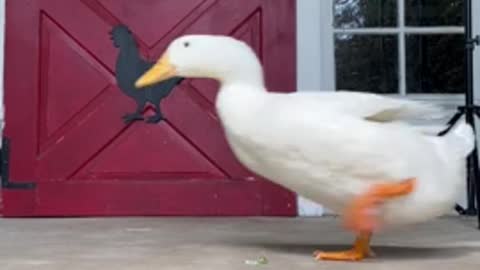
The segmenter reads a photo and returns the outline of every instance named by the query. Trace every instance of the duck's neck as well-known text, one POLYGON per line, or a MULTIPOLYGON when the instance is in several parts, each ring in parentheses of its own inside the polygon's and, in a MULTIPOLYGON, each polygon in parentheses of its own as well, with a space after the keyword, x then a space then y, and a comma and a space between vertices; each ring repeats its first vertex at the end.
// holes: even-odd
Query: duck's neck
POLYGON ((241 85, 246 86, 249 88, 264 91, 265 87, 265 83, 264 78, 263 69, 259 60, 255 57, 247 57, 241 61, 236 61, 236 65, 232 66, 232 68, 224 68, 220 74, 217 73, 215 77, 220 81, 222 88, 228 88, 234 85, 241 85))
POLYGON ((239 77, 224 79, 220 81, 220 90, 216 102, 216 108, 222 122, 228 133, 240 133, 248 127, 258 108, 260 108, 266 96, 267 92, 264 85, 263 76, 259 75, 256 76, 250 75, 243 78, 239 77))
POLYGON ((245 75, 237 74, 234 76, 224 76, 221 80, 220 78, 220 83, 222 90, 234 88, 232 87, 237 86, 243 86, 251 90, 265 91, 265 84, 263 76, 263 74, 259 73, 261 74, 247 74, 245 75))

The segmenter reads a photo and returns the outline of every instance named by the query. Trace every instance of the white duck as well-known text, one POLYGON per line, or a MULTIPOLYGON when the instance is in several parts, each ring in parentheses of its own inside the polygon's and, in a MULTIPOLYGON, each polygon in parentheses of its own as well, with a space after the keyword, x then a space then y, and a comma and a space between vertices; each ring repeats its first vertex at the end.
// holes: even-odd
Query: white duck
POLYGON ((264 82, 262 66, 252 49, 243 42, 230 37, 207 35, 187 35, 174 40, 159 61, 137 81, 136 86, 141 88, 175 76, 195 78, 211 78, 220 81, 221 85, 216 106, 229 143, 237 158, 249 169, 333 210, 344 214, 345 224, 357 233, 357 239, 352 250, 341 252, 315 252, 316 260, 360 260, 371 255, 369 245, 371 233, 380 226, 384 227, 421 222, 449 212, 462 189, 465 177, 465 158, 474 148, 474 137, 471 127, 463 122, 457 125, 445 136, 437 137, 418 127, 407 123, 408 119, 444 116, 444 112, 436 107, 411 101, 389 98, 372 94, 348 92, 298 92, 286 94, 267 92, 264 82))

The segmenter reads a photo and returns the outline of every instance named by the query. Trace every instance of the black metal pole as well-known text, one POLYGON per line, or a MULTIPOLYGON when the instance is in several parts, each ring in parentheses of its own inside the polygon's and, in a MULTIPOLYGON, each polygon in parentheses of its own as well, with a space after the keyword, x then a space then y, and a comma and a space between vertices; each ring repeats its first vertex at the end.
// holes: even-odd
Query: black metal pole
MULTIPOLYGON (((466 90, 466 104, 465 109, 466 121, 475 129, 475 115, 480 116, 480 108, 474 104, 473 67, 473 52, 476 46, 480 45, 480 38, 477 34, 474 38, 472 32, 472 0, 464 0, 464 13, 465 35, 465 68, 466 90)), ((468 178, 467 181, 468 208, 466 210, 466 214, 477 214, 478 222, 478 227, 480 230, 480 193, 479 164, 477 148, 476 146, 474 150, 467 160, 467 173, 468 178)))
POLYGON ((475 44, 472 39, 472 16, 471 12, 472 12, 471 6, 472 4, 471 0, 465 0, 464 3, 464 13, 465 35, 465 68, 466 74, 465 72, 466 86, 466 105, 473 105, 474 103, 473 89, 473 51, 475 47, 475 44))
MULTIPOLYGON (((474 104, 473 69, 473 52, 476 46, 480 45, 480 36, 478 35, 472 38, 472 0, 464 0, 464 20, 465 34, 464 32, 465 42, 464 70, 465 78, 465 106, 459 106, 456 114, 452 117, 448 123, 448 128, 438 134, 440 136, 445 135, 464 114, 468 124, 470 124, 476 133, 475 126, 475 116, 480 117, 480 107, 474 104)), ((475 147, 471 154, 467 157, 467 210, 457 204, 455 210, 462 215, 467 215, 474 216, 476 213, 478 220, 478 227, 480 230, 480 183, 479 174, 480 176, 479 161, 477 147, 477 142, 475 142, 475 147)))
MULTIPOLYGON (((465 75, 466 91, 465 96, 466 100, 465 113, 466 122, 470 124, 475 130, 475 121, 474 117, 475 113, 473 83, 473 53, 476 43, 472 36, 472 0, 466 0, 464 3, 465 44, 465 59, 464 63, 465 67, 465 75)), ((466 215, 475 215, 477 211, 475 206, 476 188, 475 188, 478 177, 478 161, 477 150, 476 148, 468 158, 467 163, 468 176, 467 183, 467 204, 466 215)))

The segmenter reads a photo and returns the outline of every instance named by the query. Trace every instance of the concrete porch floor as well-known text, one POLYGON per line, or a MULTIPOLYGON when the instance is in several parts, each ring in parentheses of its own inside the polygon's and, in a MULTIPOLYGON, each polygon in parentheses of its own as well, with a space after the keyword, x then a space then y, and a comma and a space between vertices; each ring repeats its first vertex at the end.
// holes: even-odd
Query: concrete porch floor
POLYGON ((463 270, 480 268, 480 231, 476 229, 475 219, 452 217, 442 218, 429 223, 410 227, 377 235, 373 242, 373 247, 379 257, 361 263, 315 262, 310 254, 317 248, 328 250, 349 247, 353 237, 341 229, 338 218, 327 218, 297 218, 293 219, 257 218, 127 218, 89 219, 0 219, 0 270, 40 269, 45 270, 87 270, 194 269, 296 269, 410 269, 459 269, 463 270), (245 260, 255 259, 264 255, 268 260, 268 264, 255 266, 245 264, 245 260))

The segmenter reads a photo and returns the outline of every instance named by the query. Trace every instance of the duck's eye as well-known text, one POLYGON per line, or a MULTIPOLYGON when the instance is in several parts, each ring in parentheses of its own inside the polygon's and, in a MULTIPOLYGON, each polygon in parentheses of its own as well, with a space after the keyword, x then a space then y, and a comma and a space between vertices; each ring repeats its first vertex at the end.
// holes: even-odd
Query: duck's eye
POLYGON ((183 46, 184 44, 184 48, 185 46, 186 48, 190 46, 190 44, 187 40, 187 42, 184 42, 183 46))

